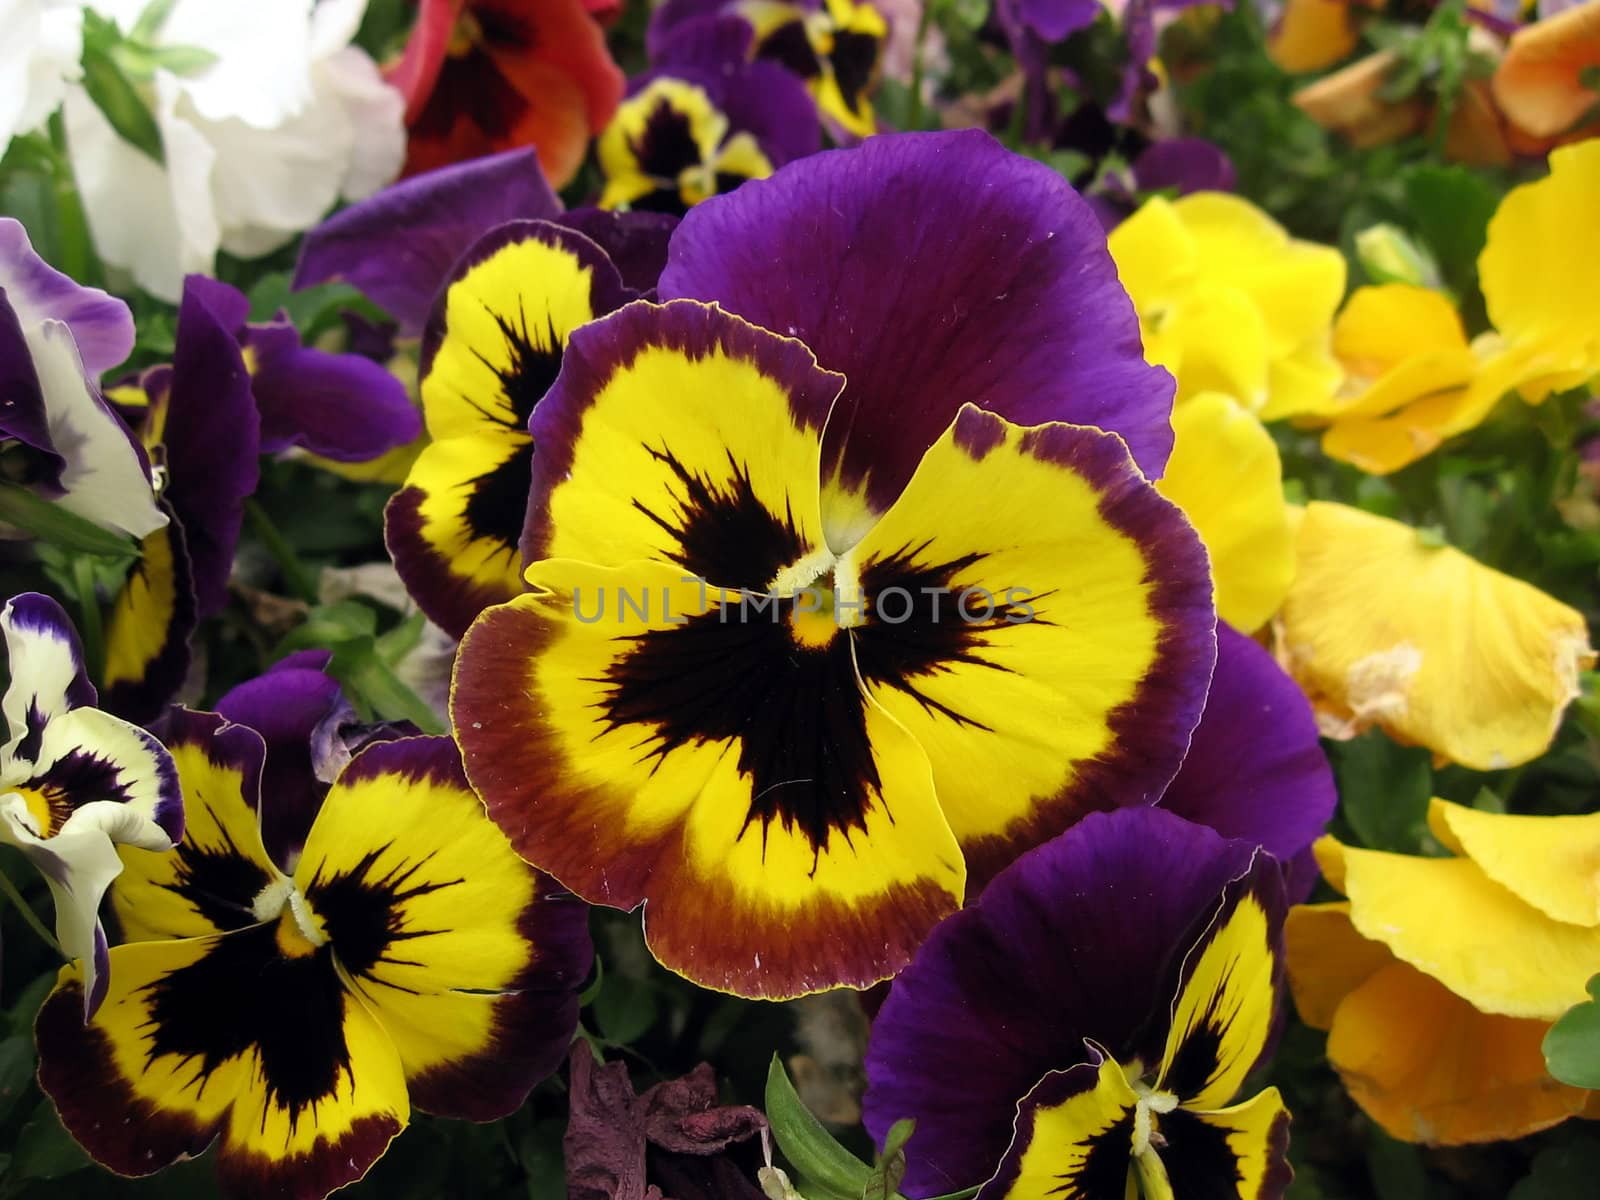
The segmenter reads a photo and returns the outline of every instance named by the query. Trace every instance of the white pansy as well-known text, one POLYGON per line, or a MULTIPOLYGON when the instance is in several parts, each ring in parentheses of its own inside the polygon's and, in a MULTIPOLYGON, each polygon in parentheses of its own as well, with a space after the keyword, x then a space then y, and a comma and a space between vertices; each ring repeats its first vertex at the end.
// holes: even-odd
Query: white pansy
MULTIPOLYGON (((66 112, 70 153, 96 246, 105 262, 129 270, 138 284, 159 297, 177 301, 186 272, 211 272, 218 248, 246 258, 269 253, 321 219, 340 200, 362 199, 394 179, 404 157, 403 99, 382 80, 372 59, 351 43, 367 0, 325 0, 313 8, 308 0, 178 0, 153 39, 159 44, 201 49, 216 57, 208 66, 181 75, 158 69, 147 96, 161 131, 166 161, 162 167, 122 140, 82 92, 69 96, 66 112)), ((145 6, 142 0, 97 0, 96 7, 128 29, 145 6)))
POLYGON ((82 7, 76 0, 0 0, 0 156, 4 153, 12 137, 38 129, 59 106, 71 82, 81 77, 82 29, 82 7))

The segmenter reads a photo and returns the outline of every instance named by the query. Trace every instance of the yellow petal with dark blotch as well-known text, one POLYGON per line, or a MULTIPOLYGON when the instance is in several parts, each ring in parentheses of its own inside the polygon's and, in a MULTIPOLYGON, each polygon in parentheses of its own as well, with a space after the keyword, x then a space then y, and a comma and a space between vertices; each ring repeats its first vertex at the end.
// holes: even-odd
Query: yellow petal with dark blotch
POLYGON ((474 244, 453 270, 424 337, 419 385, 428 433, 435 441, 465 434, 492 434, 503 430, 524 431, 530 415, 560 368, 562 351, 572 331, 617 306, 625 295, 613 266, 598 247, 578 233, 541 221, 522 221, 503 225, 474 244))
POLYGON ((1426 543, 1413 527, 1342 505, 1314 501, 1307 507, 1296 538, 1296 574, 1283 609, 1282 645, 1288 668, 1316 704, 1325 729, 1347 736, 1376 724, 1403 742, 1420 744, 1453 761, 1482 771, 1518 765, 1545 752, 1576 689, 1579 671, 1593 662, 1584 616, 1528 584, 1491 569, 1455 549, 1426 543))
POLYGON ((819 486, 822 426, 844 382, 841 376, 820 370, 809 350, 705 304, 679 300, 667 305, 633 304, 575 336, 560 383, 535 418, 536 460, 528 549, 530 558, 570 558, 607 566, 644 558, 672 563, 717 587, 740 587, 764 593, 788 570, 823 550, 819 486))
POLYGON ((353 760, 332 786, 309 835, 295 874, 348 985, 377 1019, 397 1049, 417 1105, 434 1112, 486 1121, 520 1106, 530 1088, 562 1062, 577 1020, 576 990, 589 969, 590 953, 583 907, 520 859, 465 781, 456 749, 447 738, 408 738, 369 747, 353 760))
MULTIPOLYGON (((1165 1195, 1179 1197, 1198 1195, 1233 1200, 1280 1200, 1294 1175, 1287 1160, 1290 1114, 1277 1089, 1268 1088, 1246 1102, 1228 1108, 1208 1111, 1183 1107, 1155 1118, 1158 1146, 1140 1158, 1141 1169, 1157 1160, 1170 1189, 1165 1195)), ((1146 1181, 1146 1200, 1163 1193, 1151 1189, 1146 1181)))
POLYGON ((606 183, 598 205, 603 208, 617 208, 664 188, 676 199, 680 173, 712 164, 728 130, 728 118, 716 108, 705 89, 687 80, 660 75, 621 103, 597 142, 596 152, 606 183))
POLYGON ((1349 899, 1352 923, 1359 934, 1388 946, 1398 958, 1425 972, 1486 1013, 1553 1020, 1586 997, 1585 985, 1600 963, 1600 929, 1558 923, 1486 876, 1480 866, 1465 858, 1427 858, 1343 846, 1343 889, 1349 899))
POLYGON ((1591 1093, 1562 1084, 1548 1076, 1541 1047, 1549 1022, 1484 1014, 1438 982, 1398 961, 1373 974, 1339 1006, 1332 1023, 1326 1053, 1354 1100, 1392 1136, 1405 1141, 1444 1145, 1511 1140, 1553 1126, 1582 1111, 1591 1093))
POLYGON ((1018 1105, 1015 1136, 994 1177, 980 1191, 976 1200, 1118 1200, 1129 1192, 1134 1163, 1132 1155, 1138 1097, 1116 1060, 1097 1050, 1099 1060, 1048 1073, 1018 1105))
POLYGON ((936 801, 926 756, 903 728, 861 693, 848 637, 808 643, 791 633, 789 603, 704 589, 675 565, 643 562, 612 569, 546 559, 528 570, 537 592, 486 612, 464 639, 452 688, 452 721, 473 784, 520 854, 589 901, 630 909, 645 900, 648 943, 662 963, 705 986, 773 999, 844 985, 863 987, 900 969, 937 920, 958 907, 966 878, 961 854, 936 801))
POLYGON ((174 850, 164 853, 119 846, 124 869, 112 890, 112 904, 126 940, 137 941, 204 936, 256 924, 253 903, 266 886, 283 877, 264 849, 257 812, 265 745, 256 731, 226 722, 219 715, 175 709, 159 728, 173 759, 185 800, 185 838, 174 850))
POLYGON ((183 683, 190 663, 189 641, 196 626, 196 602, 191 566, 181 525, 165 504, 169 522, 140 541, 141 558, 132 565, 115 600, 106 630, 103 702, 106 708, 139 720, 152 720, 183 683))
POLYGON ((1291 990, 1300 1019, 1314 1028, 1328 1030, 1343 999, 1384 966, 1395 961, 1393 954, 1381 943, 1360 936, 1351 922, 1348 902, 1297 906, 1290 910, 1285 923, 1286 966, 1291 990))
POLYGON ((1448 847, 1472 860, 1491 879, 1556 921, 1590 927, 1600 925, 1600 813, 1568 816, 1537 816, 1486 812, 1434 798, 1428 813, 1430 830, 1448 847))
POLYGON ((1086 812, 1158 798, 1184 754, 1210 678, 1215 653, 1209 571, 1194 528, 1140 474, 1119 437, 1070 425, 1018 426, 968 405, 926 455, 902 495, 833 572, 842 597, 860 601, 859 623, 849 630, 868 693, 917 739, 932 763, 939 801, 977 877, 984 880, 1020 853, 1058 834, 1086 812))
POLYGON ((1177 406, 1173 412, 1174 450, 1156 490, 1177 505, 1199 533, 1211 559, 1218 617, 1246 633, 1260 628, 1278 610, 1288 589, 1294 570, 1293 540, 1283 490, 1282 465, 1275 441, 1258 420, 1225 394, 1205 393, 1177 406))
POLYGON ((55 1102, 64 1125, 95 1159, 121 1175, 143 1175, 200 1152, 221 1132, 217 1168, 225 1187, 237 1194, 315 1200, 363 1175, 407 1121, 409 1108, 398 1056, 369 1014, 341 986, 326 956, 282 957, 272 924, 212 937, 137 943, 112 948, 110 988, 96 1016, 84 1024, 78 972, 69 967, 41 1010, 36 1027, 42 1086, 55 1102))
POLYGON ((385 508, 385 541, 406 589, 430 618, 457 637, 482 609, 522 592, 522 562, 518 544, 524 524, 531 476, 532 440, 523 432, 504 430, 495 433, 467 434, 428 444, 417 457, 404 484, 385 508))
POLYGON ((1186 954, 1155 1088, 1176 1095, 1180 1103, 1194 1109, 1219 1109, 1232 1101, 1264 1052, 1270 1035, 1282 971, 1282 929, 1284 901, 1280 869, 1275 861, 1259 854, 1248 875, 1227 885, 1215 918, 1186 954))

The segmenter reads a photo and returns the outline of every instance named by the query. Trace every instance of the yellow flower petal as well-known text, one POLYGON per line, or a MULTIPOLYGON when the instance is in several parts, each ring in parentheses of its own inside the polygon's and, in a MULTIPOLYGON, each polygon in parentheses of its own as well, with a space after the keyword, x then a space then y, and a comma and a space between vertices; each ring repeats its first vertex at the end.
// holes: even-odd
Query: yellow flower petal
POLYGON ((1547 178, 1513 189, 1504 199, 1488 226, 1488 240, 1477 264, 1490 319, 1508 344, 1551 359, 1543 370, 1558 377, 1552 382, 1571 387, 1600 369, 1600 294, 1594 287, 1592 265, 1600 255, 1600 138, 1557 150, 1550 156, 1551 173, 1547 178))
POLYGON ((1363 937, 1385 944, 1399 958, 1448 987, 1483 1012, 1551 1021, 1587 997, 1585 984, 1600 966, 1600 930, 1556 922, 1489 878, 1473 861, 1463 858, 1428 858, 1339 846, 1352 925, 1363 937))
POLYGON ((1435 799, 1429 809, 1429 824, 1436 837, 1455 852, 1471 859, 1487 876, 1556 921, 1589 927, 1600 925, 1600 813, 1577 816, 1536 816, 1490 813, 1435 799))
POLYGON ((1327 1054, 1355 1101, 1392 1136, 1409 1142, 1450 1145, 1516 1138, 1555 1125, 1582 1110, 1590 1093, 1560 1084, 1548 1075, 1540 1047, 1548 1023, 1482 1014, 1440 984, 1403 963, 1392 963, 1372 975, 1337 1009, 1327 1045, 1327 1054))
POLYGON ((1293 998, 1302 1022, 1316 1029, 1329 1030, 1338 1008, 1347 996, 1378 971, 1396 960, 1390 951, 1380 943, 1361 937, 1351 922, 1348 902, 1297 906, 1289 912, 1285 925, 1286 965, 1293 998))
POLYGON ((1294 567, 1293 540, 1283 494, 1281 461, 1273 439, 1255 418, 1227 396, 1208 392, 1178 406, 1173 413, 1174 449, 1157 490, 1178 505, 1197 529, 1212 560, 1218 616, 1245 632, 1257 629, 1276 612, 1288 590, 1294 567))
POLYGON ((1268 54, 1279 67, 1290 73, 1307 73, 1322 70, 1348 55, 1358 43, 1349 0, 1288 0, 1268 41, 1268 54))
POLYGON ((1532 586, 1488 568, 1453 548, 1426 545, 1411 527, 1341 505, 1316 502, 1307 507, 1296 539, 1296 574, 1283 609, 1283 643, 1290 671, 1313 699, 1325 724, 1346 737, 1375 724, 1404 742, 1420 744, 1453 761, 1481 770, 1518 765, 1546 750, 1568 702, 1577 694, 1578 671, 1594 661, 1583 616, 1532 586))

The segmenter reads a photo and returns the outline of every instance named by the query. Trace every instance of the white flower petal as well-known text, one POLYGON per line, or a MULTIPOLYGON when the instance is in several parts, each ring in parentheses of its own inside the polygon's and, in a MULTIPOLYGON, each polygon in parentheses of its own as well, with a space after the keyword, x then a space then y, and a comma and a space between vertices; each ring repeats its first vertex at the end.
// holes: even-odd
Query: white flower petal
POLYGON ((0 26, 5 38, 4 63, 0 65, 0 155, 14 135, 28 133, 42 125, 64 99, 69 82, 81 78, 82 10, 74 0, 0 0, 0 26))
POLYGON ((0 776, 8 784, 17 783, 16 770, 20 759, 28 776, 33 774, 46 724, 81 705, 93 704, 96 698, 85 673, 80 641, 66 613, 56 601, 34 592, 9 598, 0 614, 0 634, 4 638, 9 684, 0 703, 7 727, 8 738, 0 752, 0 776))
POLYGON ((217 62, 183 77, 181 86, 200 117, 209 121, 239 120, 260 128, 270 128, 303 111, 311 99, 311 0, 178 0, 161 28, 157 41, 162 45, 201 48, 217 56, 217 62))
POLYGON ((66 493, 55 501, 65 509, 99 525, 141 538, 166 524, 167 517, 157 505, 151 484, 124 425, 90 386, 69 327, 64 322, 48 320, 24 332, 41 386, 51 440, 65 461, 60 482, 66 493))
POLYGON ((10 785, 55 796, 59 822, 44 833, 57 835, 74 827, 83 811, 110 803, 127 812, 127 823, 119 827, 118 839, 148 849, 161 849, 182 833, 181 790, 171 756, 152 734, 122 719, 93 707, 80 707, 53 718, 45 724, 31 778, 10 785))

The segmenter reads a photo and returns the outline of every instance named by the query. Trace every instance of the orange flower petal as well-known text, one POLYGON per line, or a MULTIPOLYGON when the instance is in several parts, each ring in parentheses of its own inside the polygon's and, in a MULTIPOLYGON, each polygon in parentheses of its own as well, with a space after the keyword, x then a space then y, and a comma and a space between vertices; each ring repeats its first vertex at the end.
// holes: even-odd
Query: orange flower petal
POLYGON ((1536 137, 1549 137, 1564 133, 1600 100, 1595 91, 1582 85, 1580 75, 1587 68, 1600 66, 1600 0, 1590 0, 1514 33, 1492 80, 1493 94, 1504 114, 1525 132, 1536 137))

